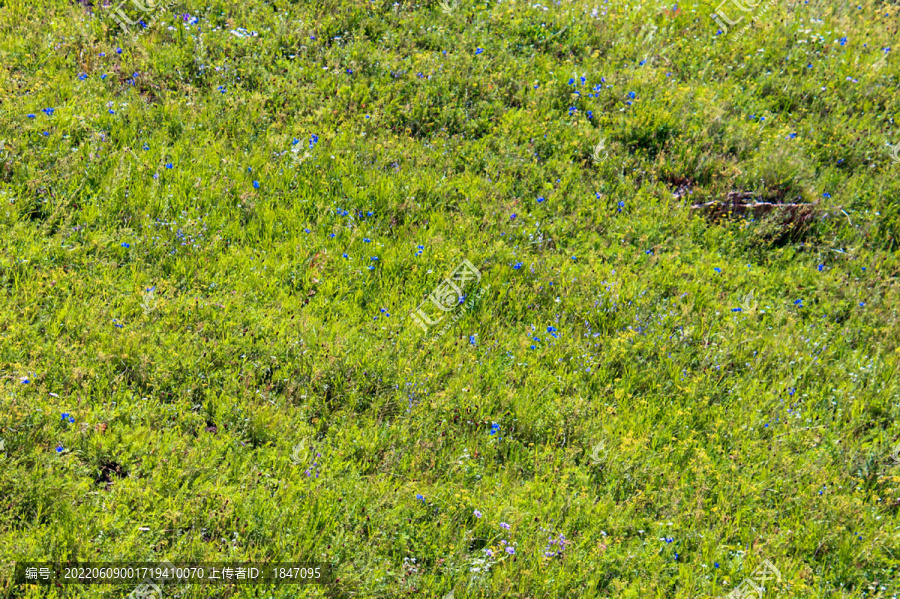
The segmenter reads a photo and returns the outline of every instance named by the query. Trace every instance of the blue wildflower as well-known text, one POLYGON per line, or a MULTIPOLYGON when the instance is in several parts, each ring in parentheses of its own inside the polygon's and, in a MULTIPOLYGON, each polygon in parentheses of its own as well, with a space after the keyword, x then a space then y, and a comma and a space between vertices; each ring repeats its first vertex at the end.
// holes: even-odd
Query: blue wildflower
POLYGON ((476 50, 475 54, 478 55, 482 53, 483 53, 483 49, 479 47, 480 48, 476 48, 476 50))
POLYGON ((254 179, 253 184, 254 189, 258 189, 259 187, 259 183, 256 179, 255 181, 254 179))
POLYGON ((125 248, 130 248, 130 244, 127 242, 122 242, 121 246, 125 248))
POLYGON ((516 262, 513 266, 514 269, 517 270, 521 269, 523 265, 522 264, 521 262, 516 262))

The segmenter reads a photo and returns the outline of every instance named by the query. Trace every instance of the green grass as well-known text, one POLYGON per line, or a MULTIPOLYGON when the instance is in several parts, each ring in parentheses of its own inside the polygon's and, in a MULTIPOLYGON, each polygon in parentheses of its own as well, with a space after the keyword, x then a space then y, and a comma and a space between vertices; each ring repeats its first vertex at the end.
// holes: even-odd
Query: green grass
POLYGON ((891 161, 900 99, 896 51, 898 6, 882 2, 776 2, 745 34, 716 35, 715 5, 605 2, 460 4, 447 15, 437 3, 181 0, 133 41, 98 2, 0 0, 0 440, 0 597, 122 597, 134 588, 69 586, 64 591, 12 584, 12 564, 23 561, 311 561, 335 564, 340 581, 320 587, 191 586, 184 597, 479 597, 725 597, 768 558, 783 575, 766 597, 896 597, 900 590, 900 466, 891 455, 900 440, 898 237, 900 233, 900 165, 891 161), (466 258, 482 274, 446 334, 424 333, 408 316, 466 258), (794 213, 709 215, 690 206, 723 200, 733 191, 753 193, 761 201, 800 205, 794 213))

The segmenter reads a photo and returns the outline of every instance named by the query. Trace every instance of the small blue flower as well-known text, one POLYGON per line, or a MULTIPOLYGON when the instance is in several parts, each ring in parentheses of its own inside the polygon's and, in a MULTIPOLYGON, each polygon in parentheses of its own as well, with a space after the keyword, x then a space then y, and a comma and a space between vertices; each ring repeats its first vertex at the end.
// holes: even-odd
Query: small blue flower
POLYGON ((41 110, 48 116, 52 116, 54 112, 55 109, 53 108, 46 108, 41 110))
POLYGON ((817 266, 817 270, 820 272, 824 270, 825 266, 824 264, 820 264, 817 266))
POLYGON ((61 420, 67 420, 69 417, 69 413, 62 413, 61 416, 61 420))
POLYGON ((254 179, 253 184, 254 189, 259 189, 259 183, 256 179, 255 181, 254 179))
POLYGON ((716 266, 713 270, 717 273, 721 274, 722 271, 721 268, 717 267, 716 266))
POLYGON ((823 193, 823 198, 830 198, 832 197, 830 193, 826 192, 823 193))
POLYGON ((113 114, 114 116, 115 112, 114 110, 110 108, 109 111, 108 109, 109 114, 113 114))
POLYGON ((318 135, 314 134, 312 134, 309 141, 309 145, 310 149, 314 148, 315 144, 317 143, 319 139, 318 135))
POLYGON ((344 258, 349 258, 349 257, 347 253, 343 253, 342 256, 344 258))
POLYGON ((730 311, 735 312, 742 312, 742 308, 738 307, 739 308, 734 308, 730 311))
POLYGON ((517 216, 514 212, 510 217, 510 220, 515 220, 517 216))
POLYGON ((32 119, 36 118, 36 115, 30 113, 26 115, 28 117, 26 118, 32 119))
POLYGON ((86 80, 89 77, 84 73, 80 73, 77 78, 82 81, 86 80))
POLYGON ((171 169, 173 168, 173 164, 171 163, 166 163, 165 166, 166 169, 171 169))
POLYGON ((523 265, 522 264, 521 262, 516 262, 513 266, 514 269, 517 270, 521 269, 523 265))
POLYGON ((537 199, 537 203, 544 203, 542 202, 546 201, 544 197, 538 197, 537 199))
POLYGON ((476 48, 476 50, 475 54, 478 55, 483 53, 483 49, 479 47, 480 48, 476 48))
POLYGON ((56 447, 56 452, 59 453, 63 452, 64 450, 63 446, 61 445, 60 445, 56 447))
POLYGON ((371 241, 372 240, 368 238, 364 238, 363 241, 366 243, 370 243, 371 241))
POLYGON ((107 76, 107 74, 102 74, 101 76, 101 80, 105 80, 107 76))
POLYGON ((378 261, 380 259, 376 256, 374 256, 370 258, 372 259, 370 260, 374 261, 378 261))
POLYGON ((130 244, 127 242, 122 242, 121 246, 125 248, 130 248, 130 244))
POLYGON ((847 43, 847 37, 841 37, 839 41, 840 45, 843 46, 847 43))
POLYGON ((796 138, 797 134, 796 132, 791 132, 787 137, 788 139, 792 139, 796 138))
POLYGON ((416 494, 416 499, 425 503, 425 499, 423 495, 419 494, 416 494))
POLYGON ((798 299, 794 301, 794 305, 796 305, 802 307, 802 299, 798 299))
POLYGON ((117 54, 121 54, 123 50, 121 49, 123 48, 116 48, 116 52, 117 54))
POLYGON ((637 94, 633 91, 632 91, 628 93, 628 97, 632 99, 635 99, 636 95, 637 94))
POLYGON ((714 566, 715 568, 719 568, 720 566, 721 565, 717 562, 714 562, 714 566))

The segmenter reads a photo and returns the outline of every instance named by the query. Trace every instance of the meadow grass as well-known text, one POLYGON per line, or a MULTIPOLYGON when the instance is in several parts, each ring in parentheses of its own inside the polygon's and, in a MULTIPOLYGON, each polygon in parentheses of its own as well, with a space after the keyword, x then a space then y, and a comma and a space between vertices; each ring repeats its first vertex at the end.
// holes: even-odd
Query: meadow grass
POLYGON ((0 597, 124 597, 134 587, 17 585, 11 567, 19 561, 304 561, 334 564, 339 581, 326 586, 166 587, 166 596, 215 597, 725 597, 767 559, 781 572, 766 597, 896 597, 900 589, 900 344, 897 246, 900 232, 900 167, 890 152, 900 142, 896 2, 776 1, 748 30, 717 31, 714 4, 552 2, 438 3, 180 0, 123 31, 102 2, 0 0, 0 376, 0 597), (480 272, 459 307, 426 332, 409 316, 466 259, 480 272), (740 194, 776 206, 766 211, 714 206, 740 194))

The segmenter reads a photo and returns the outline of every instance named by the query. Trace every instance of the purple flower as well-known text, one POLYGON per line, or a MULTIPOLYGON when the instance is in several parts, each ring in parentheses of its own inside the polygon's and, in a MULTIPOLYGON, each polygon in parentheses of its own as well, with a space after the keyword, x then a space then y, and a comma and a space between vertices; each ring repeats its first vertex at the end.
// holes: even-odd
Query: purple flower
POLYGON ((515 549, 511 546, 507 546, 505 550, 507 554, 511 555, 515 554, 515 549))
POLYGON ((476 509, 475 508, 474 513, 475 517, 480 518, 481 518, 483 514, 478 510, 476 509))
POLYGON ((498 525, 502 528, 506 530, 510 530, 510 526, 508 523, 502 522, 498 525))

